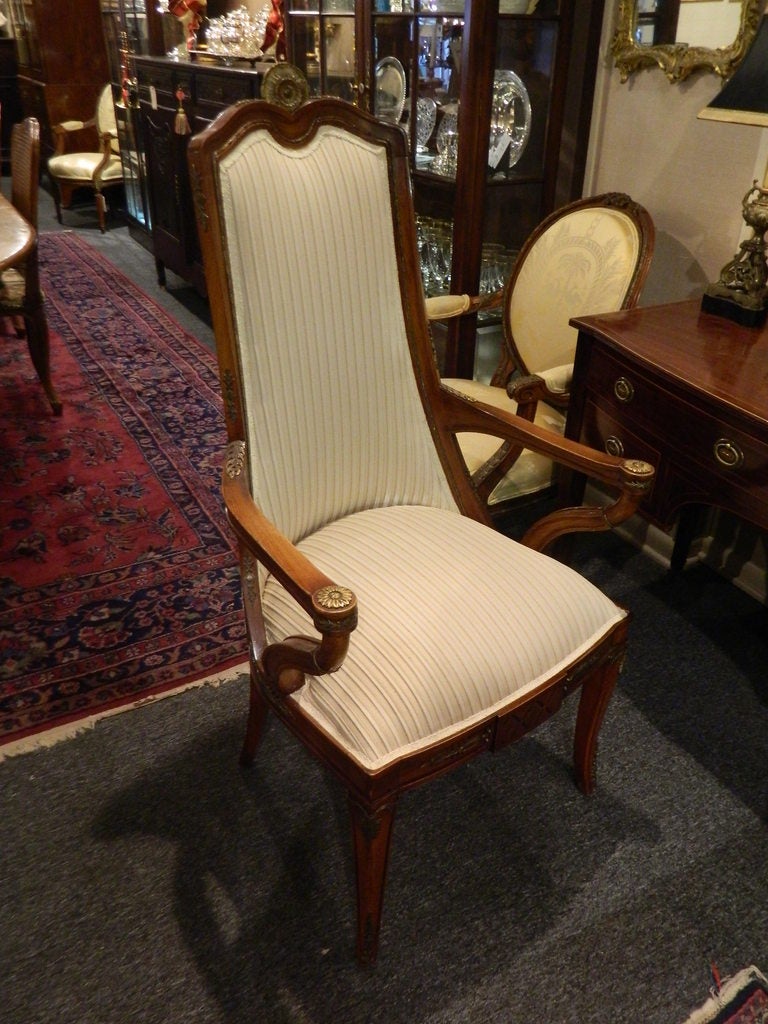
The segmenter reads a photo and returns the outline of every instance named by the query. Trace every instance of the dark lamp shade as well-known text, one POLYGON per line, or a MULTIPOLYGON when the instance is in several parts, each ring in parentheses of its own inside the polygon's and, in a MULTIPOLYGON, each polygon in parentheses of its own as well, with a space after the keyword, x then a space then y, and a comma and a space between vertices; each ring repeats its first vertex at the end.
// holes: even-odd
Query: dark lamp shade
POLYGON ((698 114, 699 118, 733 123, 768 127, 768 14, 762 18, 756 37, 747 54, 718 95, 698 114))

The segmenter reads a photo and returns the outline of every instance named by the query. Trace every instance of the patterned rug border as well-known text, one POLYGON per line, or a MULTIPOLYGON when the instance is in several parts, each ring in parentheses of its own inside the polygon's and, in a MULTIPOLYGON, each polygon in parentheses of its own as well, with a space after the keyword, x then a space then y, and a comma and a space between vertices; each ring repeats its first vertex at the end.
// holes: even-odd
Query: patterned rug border
MULTIPOLYGON (((164 355, 182 376, 189 367, 190 380, 202 383, 201 396, 220 395, 215 353, 180 324, 168 311, 129 279, 114 262, 73 231, 41 233, 41 272, 45 284, 46 247, 55 245, 59 261, 68 261, 75 275, 70 286, 60 291, 49 282, 46 289, 52 333, 59 335, 73 357, 93 376, 106 371, 111 382, 111 370, 100 346, 112 344, 108 308, 125 311, 126 322, 136 323, 135 331, 163 337, 164 355), (98 280, 94 290, 110 303, 103 315, 88 319, 77 305, 79 295, 89 283, 88 275, 98 280), (78 264, 84 269, 84 284, 76 285, 78 264), (102 355, 94 361, 97 347, 102 355)), ((232 633, 216 657, 214 645, 224 640, 232 615, 219 617, 198 639, 207 645, 205 653, 195 653, 188 635, 177 634, 177 678, 171 678, 171 667, 150 674, 143 689, 133 686, 133 668, 121 684, 94 682, 94 695, 103 687, 102 703, 97 696, 89 708, 71 701, 44 721, 21 724, 14 731, 0 735, 0 760, 18 748, 20 752, 47 745, 46 737, 73 736, 100 719, 183 691, 226 673, 240 673, 248 649, 243 637, 235 646, 232 633)), ((198 534, 197 553, 181 547, 174 559, 174 566, 192 565, 192 571, 219 573, 222 562, 221 546, 228 533, 217 478, 216 483, 199 475, 199 466, 188 461, 196 450, 184 447, 169 452, 156 442, 155 425, 143 415, 144 405, 134 403, 129 390, 110 389, 110 405, 159 479, 172 481, 174 507, 198 534), (184 459, 198 471, 198 477, 185 476, 184 459), (141 427, 136 434, 131 425, 141 427)), ((136 563, 71 577, 67 590, 71 598, 92 585, 105 588, 120 586, 125 593, 140 575, 136 563)), ((96 662, 80 661, 81 673, 92 673, 96 662)), ((225 543, 232 543, 232 571, 236 573, 237 561, 232 537, 225 543)), ((224 419, 221 413, 222 457, 225 440, 224 419)), ((241 632, 241 611, 237 610, 237 629, 241 632)))
POLYGON ((190 690, 206 687, 216 688, 249 675, 249 665, 246 660, 227 669, 196 680, 187 681, 175 687, 153 693, 149 693, 133 701, 106 708, 85 717, 79 717, 42 731, 28 733, 15 739, 0 744, 0 764, 7 759, 27 754, 35 753, 75 738, 93 729, 102 722, 121 714, 170 698, 177 697, 190 690))

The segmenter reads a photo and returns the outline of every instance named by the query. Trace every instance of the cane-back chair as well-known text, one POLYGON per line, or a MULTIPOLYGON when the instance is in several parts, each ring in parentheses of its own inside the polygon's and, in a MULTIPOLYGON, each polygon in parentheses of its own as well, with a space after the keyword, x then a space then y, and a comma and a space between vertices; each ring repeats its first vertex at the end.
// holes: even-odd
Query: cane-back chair
POLYGON ((229 442, 223 485, 228 516, 240 543, 251 665, 251 703, 242 760, 251 762, 270 709, 347 788, 351 813, 358 897, 357 954, 361 963, 375 960, 391 831, 397 794, 525 734, 557 709, 567 692, 582 687, 574 745, 576 781, 585 792, 592 790, 597 734, 618 672, 625 641, 627 614, 575 571, 536 550, 569 528, 600 529, 630 513, 652 477, 652 468, 597 453, 442 388, 435 370, 418 267, 406 141, 403 132, 335 99, 319 99, 290 112, 257 100, 237 105, 191 141, 189 157, 219 360, 229 442), (614 506, 561 513, 534 528, 523 546, 493 529, 472 488, 456 440, 457 431, 486 429, 579 467, 618 489, 614 506))
MULTIPOLYGON (((426 301, 432 319, 501 306, 503 321, 501 356, 489 382, 447 378, 445 382, 468 396, 522 416, 562 435, 564 429, 577 336, 577 331, 568 324, 572 317, 629 308, 637 303, 650 266, 654 243, 654 225, 648 212, 624 193, 608 193, 571 202, 546 218, 528 237, 503 289, 491 297, 440 297, 426 301)), ((507 443, 502 448, 488 435, 469 433, 460 436, 461 450, 479 494, 495 514, 507 511, 513 503, 552 487, 557 464, 534 451, 507 443)))
POLYGON ((33 229, 30 246, 20 263, 6 269, 0 275, 0 317, 6 318, 12 324, 17 338, 25 336, 31 359, 54 413, 59 416, 62 412, 62 405, 51 378, 49 332, 39 277, 37 232, 40 150, 40 127, 36 118, 29 117, 13 125, 11 133, 10 149, 11 167, 11 203, 33 229))
POLYGON ((53 127, 55 150, 48 162, 48 171, 52 183, 57 219, 62 222, 62 208, 69 208, 75 189, 89 188, 94 190, 100 231, 105 233, 107 206, 104 190, 122 185, 124 180, 112 91, 112 86, 108 84, 100 92, 94 116, 87 121, 73 120, 64 121, 53 127), (95 132, 98 146, 94 149, 91 140, 95 132), (91 149, 83 148, 90 143, 91 149))

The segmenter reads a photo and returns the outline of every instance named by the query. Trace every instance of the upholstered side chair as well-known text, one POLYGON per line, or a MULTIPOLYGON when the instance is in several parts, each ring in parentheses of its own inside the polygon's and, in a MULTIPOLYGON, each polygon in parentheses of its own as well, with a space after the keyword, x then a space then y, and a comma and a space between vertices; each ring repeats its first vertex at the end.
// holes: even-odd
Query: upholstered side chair
MULTIPOLYGON (((441 319, 483 309, 502 308, 503 332, 500 359, 489 383, 458 378, 445 382, 468 396, 522 416, 562 435, 564 428, 577 335, 569 323, 572 317, 629 308, 637 303, 650 266, 654 244, 654 226, 648 211, 623 193, 608 193, 571 202, 546 218, 528 237, 503 289, 489 297, 437 297, 426 300, 430 318, 441 319)), ((469 433, 460 436, 461 450, 480 496, 499 515, 515 504, 552 487, 557 464, 537 453, 508 443, 501 447, 489 436, 469 433)))
POLYGON ((86 122, 74 120, 66 121, 53 126, 55 145, 54 155, 48 160, 48 171, 52 182, 54 199, 58 221, 62 222, 62 208, 69 208, 75 189, 89 188, 94 190, 100 230, 105 233, 107 205, 104 190, 124 184, 123 173, 111 85, 106 85, 101 91, 94 116, 86 122), (89 137, 83 133, 95 130, 98 138, 98 149, 94 151, 82 150, 84 139, 89 137))
POLYGON ((62 403, 53 384, 50 367, 50 351, 49 332, 39 277, 37 232, 40 153, 40 127, 36 118, 29 117, 14 125, 11 132, 10 150, 11 168, 11 203, 34 229, 33 241, 22 263, 4 270, 0 276, 0 317, 6 318, 12 323, 17 337, 25 337, 32 362, 55 415, 62 415, 62 403))
POLYGON ((628 614, 575 571, 538 550, 569 529, 601 530, 631 513, 653 477, 651 466, 598 453, 442 386, 435 369, 418 266, 405 134, 341 101, 321 98, 289 111, 257 100, 228 109, 190 144, 191 177, 217 344, 229 444, 222 485, 229 520, 239 540, 251 666, 250 708, 242 759, 253 761, 267 714, 272 712, 341 782, 348 793, 357 879, 357 957, 365 965, 376 958, 391 832, 399 794, 518 738, 556 712, 567 693, 581 690, 574 740, 575 781, 587 793, 593 789, 597 738, 624 652, 628 614), (533 527, 522 545, 494 530, 472 487, 456 438, 463 431, 487 431, 594 475, 615 492, 614 504, 559 512, 533 527))

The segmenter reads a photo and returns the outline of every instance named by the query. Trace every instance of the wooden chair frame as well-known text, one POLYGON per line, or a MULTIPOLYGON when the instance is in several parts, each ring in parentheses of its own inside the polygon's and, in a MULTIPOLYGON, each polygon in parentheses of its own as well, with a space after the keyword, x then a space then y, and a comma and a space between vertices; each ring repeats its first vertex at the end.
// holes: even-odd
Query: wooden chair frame
MULTIPOLYGON (((452 295, 431 297, 426 300, 430 320, 442 320, 479 312, 501 309, 503 321, 502 343, 499 361, 491 377, 490 386, 505 389, 509 398, 517 404, 517 414, 533 423, 540 401, 562 411, 567 409, 570 397, 569 389, 553 391, 542 376, 531 369, 529 362, 515 339, 510 310, 519 275, 529 256, 543 235, 569 215, 582 211, 606 209, 622 211, 633 223, 638 237, 638 259, 619 308, 626 309, 635 306, 639 298, 651 264, 655 238, 654 224, 647 210, 624 193, 611 192, 582 198, 562 207, 547 216, 528 236, 503 288, 487 296, 452 295)), ((523 448, 507 443, 487 462, 474 472, 473 481, 480 500, 486 504, 499 483, 519 459, 523 448)), ((503 513, 517 498, 492 509, 496 513, 503 513)))
MULTIPOLYGON (((653 479, 653 469, 644 462, 617 459, 561 438, 520 418, 468 400, 440 384, 432 352, 418 265, 406 143, 403 133, 338 100, 320 99, 291 112, 257 101, 243 102, 223 113, 211 127, 194 137, 189 148, 191 176, 219 358, 229 444, 222 482, 228 518, 240 542, 251 669, 250 711, 241 760, 247 764, 254 759, 266 717, 271 710, 346 788, 350 807, 357 882, 357 956, 360 963, 371 964, 376 958, 384 885, 395 806, 399 793, 442 775, 487 750, 495 750, 520 737, 550 716, 572 690, 581 689, 574 744, 576 782, 585 793, 592 792, 598 732, 623 658, 626 636, 626 618, 616 625, 601 642, 523 698, 513 699, 502 709, 445 740, 404 756, 380 770, 368 772, 287 698, 304 684, 307 675, 333 673, 344 661, 357 624, 356 596, 316 567, 262 512, 252 497, 248 475, 243 398, 232 287, 220 202, 218 169, 232 148, 253 132, 267 131, 281 147, 302 147, 314 137, 320 125, 333 125, 387 150, 399 284, 415 376, 437 449, 461 512, 491 526, 466 472, 455 434, 462 431, 486 431, 517 444, 531 446, 614 489, 619 495, 611 506, 563 510, 545 518, 527 533, 526 543, 541 550, 562 534, 576 530, 603 530, 631 515, 653 479), (268 644, 256 580, 259 564, 272 573, 312 619, 317 636, 291 636, 268 644)), ((334 443, 331 417, 328 444, 334 443)))
MULTIPOLYGON (((75 190, 89 188, 94 190, 100 231, 105 234, 107 206, 104 190, 124 185, 124 176, 104 178, 104 173, 119 155, 114 152, 113 145, 117 138, 117 131, 99 131, 98 113, 86 121, 72 120, 53 125, 54 147, 53 159, 73 152, 77 144, 92 146, 95 137, 98 149, 93 151, 93 155, 100 154, 101 159, 88 177, 83 172, 66 175, 59 171, 49 169, 56 212, 58 222, 62 224, 62 208, 69 210, 75 190)), ((86 150, 83 155, 91 155, 91 150, 86 150)), ((111 98, 111 86, 104 86, 110 89, 111 98)))
POLYGON ((51 377, 49 332, 39 274, 37 225, 38 221, 39 170, 40 158, 40 127, 36 118, 29 117, 13 126, 11 136, 11 203, 33 229, 29 246, 20 263, 4 272, 0 297, 0 316, 11 318, 17 337, 26 337, 31 359, 55 415, 62 415, 63 407, 51 377))

